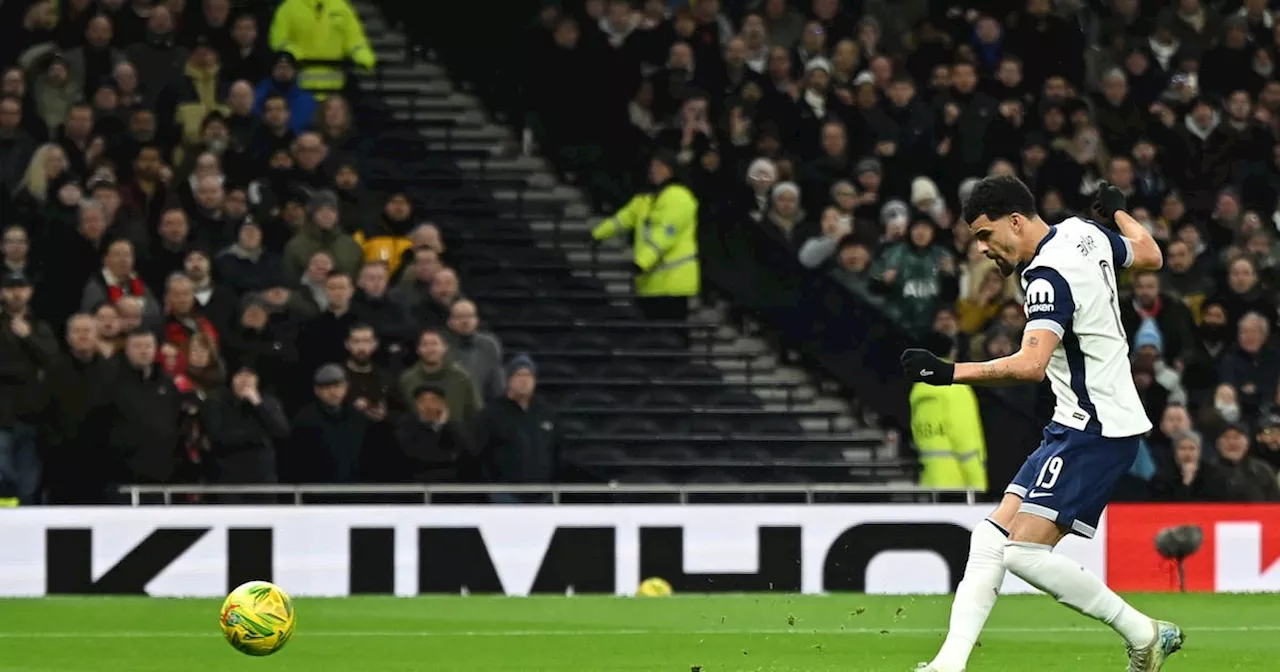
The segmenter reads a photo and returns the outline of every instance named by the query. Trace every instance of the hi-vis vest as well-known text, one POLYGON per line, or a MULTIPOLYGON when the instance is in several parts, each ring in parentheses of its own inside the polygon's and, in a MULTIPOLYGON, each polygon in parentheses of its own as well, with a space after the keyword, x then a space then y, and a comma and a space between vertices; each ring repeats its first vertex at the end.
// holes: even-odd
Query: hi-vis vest
MULTIPOLYGON (((359 18, 347 0, 285 0, 278 9, 272 23, 269 38, 271 48, 276 51, 287 51, 300 61, 335 61, 348 60, 365 69, 372 69, 376 64, 376 57, 369 44, 359 18)), ((342 90, 345 85, 345 71, 339 67, 303 65, 298 74, 298 85, 322 100, 327 94, 342 90)))
POLYGON ((698 202, 688 188, 678 184, 664 186, 658 194, 646 193, 636 195, 619 211, 595 227, 592 232, 593 239, 604 240, 632 230, 635 263, 643 272, 635 278, 636 293, 642 296, 696 296, 700 291, 700 271, 697 241, 697 218, 698 202))
POLYGON ((965 385, 933 386, 923 383, 915 383, 910 391, 911 428, 922 466, 920 485, 925 487, 946 488, 973 488, 984 492, 988 487, 986 468, 986 444, 977 399, 971 387, 965 385))

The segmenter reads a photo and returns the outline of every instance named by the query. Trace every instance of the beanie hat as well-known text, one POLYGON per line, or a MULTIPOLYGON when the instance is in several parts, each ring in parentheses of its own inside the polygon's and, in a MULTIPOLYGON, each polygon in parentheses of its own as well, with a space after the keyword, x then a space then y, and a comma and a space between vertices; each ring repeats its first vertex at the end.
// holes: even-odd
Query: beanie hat
POLYGON ((528 354, 520 353, 509 360, 505 368, 507 378, 511 377, 522 370, 527 370, 532 374, 536 376, 537 372, 536 366, 533 360, 528 354))
POLYGON ((331 191, 325 190, 321 190, 312 195, 307 205, 308 214, 312 216, 320 209, 326 207, 338 210, 338 201, 335 195, 331 191))

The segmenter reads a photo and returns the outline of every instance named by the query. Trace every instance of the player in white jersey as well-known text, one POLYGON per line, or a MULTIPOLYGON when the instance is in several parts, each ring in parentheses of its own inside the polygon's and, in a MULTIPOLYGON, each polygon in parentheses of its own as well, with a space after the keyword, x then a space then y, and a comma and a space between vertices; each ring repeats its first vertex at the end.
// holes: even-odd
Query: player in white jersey
POLYGON ((1072 559, 1051 552, 1068 533, 1091 538, 1117 481, 1129 470, 1137 454, 1139 440, 1151 427, 1130 375, 1129 352, 1117 297, 1116 270, 1123 267, 1154 271, 1162 266, 1162 253, 1146 229, 1124 211, 1124 195, 1104 182, 1093 208, 1098 219, 1119 229, 1073 217, 1052 228, 1036 214, 1034 197, 1023 183, 1012 177, 990 177, 978 183, 964 206, 964 216, 980 250, 1007 276, 1020 269, 1028 316, 1019 352, 983 363, 949 363, 922 349, 904 351, 901 362, 909 380, 931 384, 1010 385, 1039 382, 1048 377, 1057 400, 1053 421, 1045 428, 1043 441, 1011 482, 995 512, 973 532, 965 574, 955 593, 948 636, 935 660, 918 668, 928 672, 963 672, 1008 571, 1074 609, 1114 628, 1127 642, 1130 672, 1156 672, 1185 639, 1176 624, 1153 620, 1132 607, 1072 559))

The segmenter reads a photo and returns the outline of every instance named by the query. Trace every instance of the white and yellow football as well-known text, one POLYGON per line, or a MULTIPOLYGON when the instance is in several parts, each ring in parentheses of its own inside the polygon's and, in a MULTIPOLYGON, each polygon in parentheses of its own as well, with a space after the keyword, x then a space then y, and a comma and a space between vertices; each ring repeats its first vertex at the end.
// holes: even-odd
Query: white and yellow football
POLYGON ((659 577, 652 577, 642 581, 637 590, 637 595, 643 597, 664 597, 672 595, 673 589, 669 582, 659 577))
POLYGON ((266 656, 282 649, 292 636, 296 622, 295 613, 292 601, 288 594, 276 585, 263 581, 251 581, 238 587, 231 592, 223 603, 220 618, 220 626, 227 641, 240 652, 254 656, 266 656))

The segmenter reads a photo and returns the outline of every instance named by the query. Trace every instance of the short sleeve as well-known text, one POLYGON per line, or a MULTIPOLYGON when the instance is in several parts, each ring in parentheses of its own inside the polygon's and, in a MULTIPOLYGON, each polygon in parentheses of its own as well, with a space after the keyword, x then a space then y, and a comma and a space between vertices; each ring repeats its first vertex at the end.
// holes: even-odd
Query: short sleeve
POLYGON ((1075 310, 1075 305, 1070 286, 1056 270, 1046 267, 1035 267, 1024 273, 1025 289, 1025 308, 1027 320, 1024 331, 1040 329, 1051 331, 1061 339, 1070 326, 1075 310))
POLYGON ((1107 238, 1110 244, 1114 264, 1116 268, 1129 268, 1133 262, 1133 252, 1131 242, 1113 229, 1094 222, 1092 222, 1107 238))

